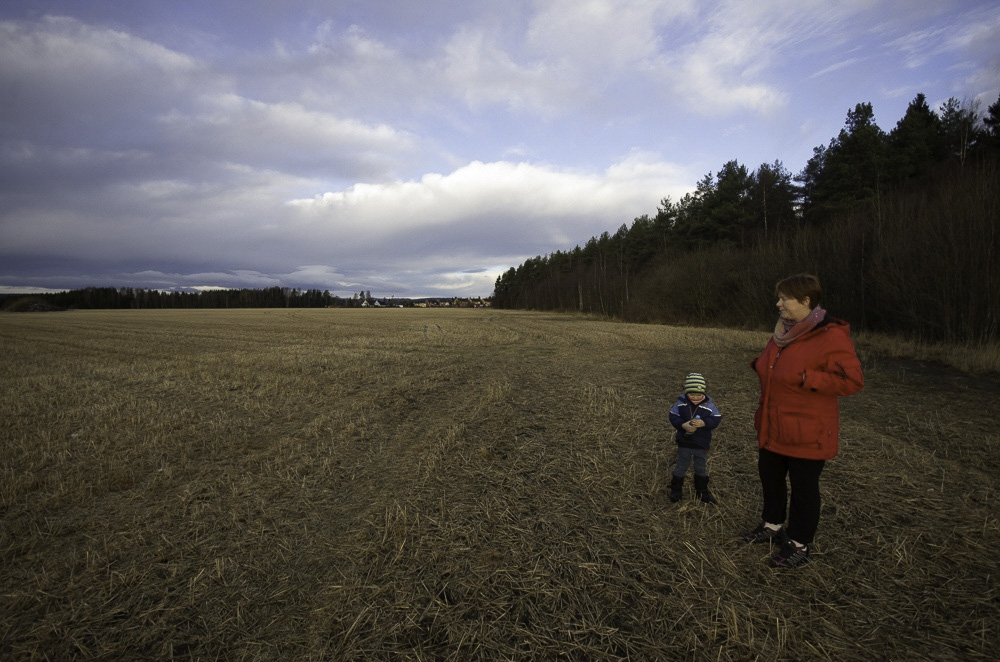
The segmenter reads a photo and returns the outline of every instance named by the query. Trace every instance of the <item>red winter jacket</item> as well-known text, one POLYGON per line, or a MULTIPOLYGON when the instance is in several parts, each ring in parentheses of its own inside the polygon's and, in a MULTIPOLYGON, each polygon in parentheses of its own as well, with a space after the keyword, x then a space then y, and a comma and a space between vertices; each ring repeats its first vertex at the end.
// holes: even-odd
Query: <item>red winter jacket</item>
POLYGON ((850 326, 845 322, 828 315, 818 326, 782 349, 777 346, 772 337, 761 354, 750 364, 759 377, 761 390, 754 420, 759 447, 787 456, 810 459, 831 459, 838 453, 839 418, 838 397, 853 395, 863 388, 863 378, 860 364, 849 336, 850 326))

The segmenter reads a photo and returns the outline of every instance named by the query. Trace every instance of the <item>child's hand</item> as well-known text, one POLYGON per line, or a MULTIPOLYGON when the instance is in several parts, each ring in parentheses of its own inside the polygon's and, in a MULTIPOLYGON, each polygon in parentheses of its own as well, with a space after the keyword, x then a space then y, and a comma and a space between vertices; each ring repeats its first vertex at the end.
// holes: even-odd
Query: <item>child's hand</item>
POLYGON ((698 421, 690 420, 682 424, 682 428, 689 433, 693 433, 698 427, 694 424, 698 421))
POLYGON ((705 426, 705 422, 703 420, 699 419, 694 419, 690 421, 689 420, 690 425, 694 428, 700 428, 705 426))

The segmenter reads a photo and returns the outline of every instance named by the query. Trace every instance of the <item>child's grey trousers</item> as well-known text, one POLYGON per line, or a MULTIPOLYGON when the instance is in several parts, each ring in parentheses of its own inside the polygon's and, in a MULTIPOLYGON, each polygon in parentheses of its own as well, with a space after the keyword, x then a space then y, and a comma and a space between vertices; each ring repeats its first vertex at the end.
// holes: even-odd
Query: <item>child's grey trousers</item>
POLYGON ((685 475, 692 460, 694 461, 694 472, 696 476, 707 476, 707 465, 708 449, 693 448, 678 446, 676 463, 673 475, 681 478, 685 475))

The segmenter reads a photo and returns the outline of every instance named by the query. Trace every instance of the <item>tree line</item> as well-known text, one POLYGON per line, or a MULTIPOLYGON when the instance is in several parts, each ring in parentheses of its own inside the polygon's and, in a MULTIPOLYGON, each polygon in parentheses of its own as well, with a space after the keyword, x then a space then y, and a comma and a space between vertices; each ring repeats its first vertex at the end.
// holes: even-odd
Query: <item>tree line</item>
MULTIPOLYGON (((9 310, 28 309, 32 306, 41 303, 53 308, 70 309, 188 309, 245 308, 301 308, 362 307, 378 301, 383 306, 413 306, 417 300, 373 297, 368 290, 343 297, 332 294, 327 290, 275 287, 260 289, 225 289, 198 291, 171 291, 126 287, 89 287, 61 292, 45 293, 28 296, 12 295, 4 308, 9 310)), ((440 301, 437 299, 426 299, 421 301, 440 301)))
POLYGON ((844 127, 827 144, 816 147, 802 171, 793 175, 779 160, 751 170, 734 160, 705 175, 681 200, 663 199, 653 215, 645 215, 570 250, 532 258, 502 274, 495 283, 494 307, 574 311, 631 321, 760 328, 774 324, 773 283, 795 272, 814 272, 822 278, 830 310, 863 329, 903 334, 928 341, 995 342, 1000 334, 996 302, 1000 301, 1000 99, 981 114, 977 103, 951 98, 935 112, 919 93, 889 133, 877 126, 871 103, 859 103, 848 112, 844 127))

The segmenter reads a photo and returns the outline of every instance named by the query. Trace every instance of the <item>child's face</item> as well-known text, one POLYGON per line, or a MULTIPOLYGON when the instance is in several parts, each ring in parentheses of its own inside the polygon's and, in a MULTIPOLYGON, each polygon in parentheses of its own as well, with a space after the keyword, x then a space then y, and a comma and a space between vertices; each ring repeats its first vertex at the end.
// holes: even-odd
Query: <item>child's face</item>
POLYGON ((706 396, 702 393, 688 392, 686 395, 690 402, 694 404, 698 404, 705 400, 706 396))

